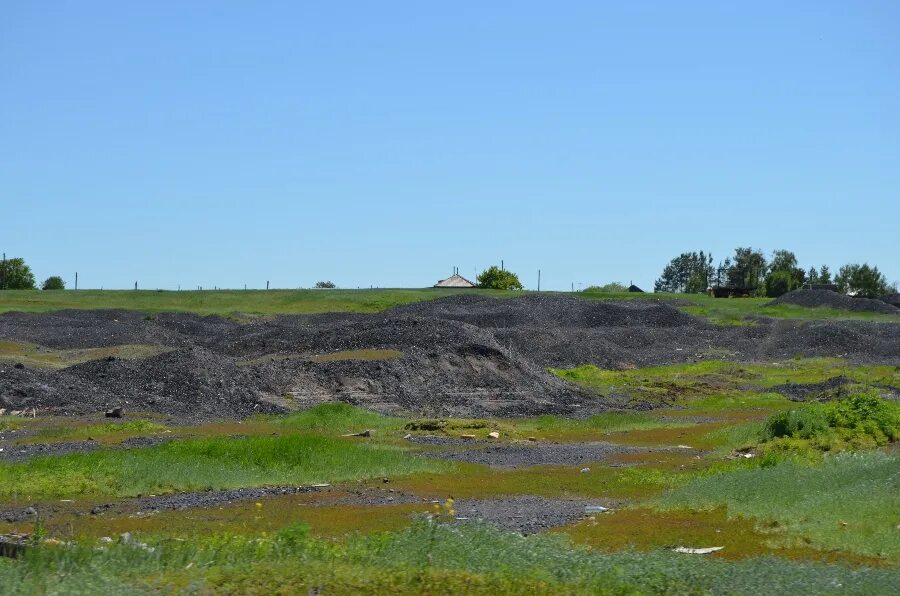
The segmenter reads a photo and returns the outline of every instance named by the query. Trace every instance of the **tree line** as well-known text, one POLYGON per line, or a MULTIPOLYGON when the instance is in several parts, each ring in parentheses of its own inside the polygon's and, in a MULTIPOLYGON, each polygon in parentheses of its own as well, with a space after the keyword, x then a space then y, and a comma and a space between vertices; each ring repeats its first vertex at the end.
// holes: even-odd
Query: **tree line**
MULTIPOLYGON (((4 257, 0 262, 0 290, 13 289, 36 289, 36 281, 34 275, 29 266, 25 263, 24 259, 16 257, 8 259, 4 257)), ((41 284, 41 289, 46 290, 50 290, 65 289, 65 284, 61 276, 50 276, 41 284)))
POLYGON ((807 269, 800 267, 796 256, 792 251, 780 249, 773 252, 768 260, 762 250, 746 247, 737 247, 734 254, 715 264, 712 254, 703 251, 683 253, 670 261, 664 268, 654 287, 655 292, 680 293, 701 293, 712 287, 725 287, 737 289, 759 296, 776 297, 807 285, 835 284, 839 292, 873 298, 879 298, 897 290, 876 267, 865 264, 845 264, 834 276, 826 264, 818 268, 812 266, 807 269))

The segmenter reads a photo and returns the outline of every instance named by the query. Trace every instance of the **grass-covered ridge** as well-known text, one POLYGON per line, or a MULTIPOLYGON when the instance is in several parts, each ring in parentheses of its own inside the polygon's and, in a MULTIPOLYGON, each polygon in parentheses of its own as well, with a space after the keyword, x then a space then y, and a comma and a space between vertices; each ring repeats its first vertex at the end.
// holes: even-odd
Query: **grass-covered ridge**
MULTIPOLYGON (((277 290, 215 290, 211 291, 89 290, 44 292, 36 290, 7 290, 0 294, 0 313, 8 311, 45 312, 66 309, 124 309, 148 312, 188 312, 206 315, 212 314, 229 315, 236 313, 259 315, 347 312, 374 313, 399 305, 470 293, 501 298, 519 296, 528 292, 469 289, 448 289, 423 288, 417 289, 277 290)), ((900 316, 867 312, 856 312, 788 305, 767 306, 768 298, 728 299, 715 299, 703 294, 578 293, 560 293, 588 300, 670 300, 683 311, 726 325, 752 325, 759 316, 789 319, 825 319, 900 322, 900 316)))

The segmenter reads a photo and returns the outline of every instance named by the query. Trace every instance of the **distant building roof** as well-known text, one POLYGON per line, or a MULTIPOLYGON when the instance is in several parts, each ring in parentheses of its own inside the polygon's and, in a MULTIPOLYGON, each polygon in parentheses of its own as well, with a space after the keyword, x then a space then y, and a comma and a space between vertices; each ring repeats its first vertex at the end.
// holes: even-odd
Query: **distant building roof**
POLYGON ((628 287, 627 292, 638 293, 643 293, 643 290, 637 286, 633 284, 632 284, 628 287))
POLYGON ((450 277, 439 281, 432 287, 439 288, 473 288, 477 286, 470 281, 458 274, 455 274, 450 277))

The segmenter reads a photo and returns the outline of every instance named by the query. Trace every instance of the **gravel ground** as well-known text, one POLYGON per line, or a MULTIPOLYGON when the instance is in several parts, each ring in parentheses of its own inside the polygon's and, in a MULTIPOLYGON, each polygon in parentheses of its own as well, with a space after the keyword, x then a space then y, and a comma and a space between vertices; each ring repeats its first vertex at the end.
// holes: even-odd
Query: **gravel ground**
MULTIPOLYGON (((341 489, 306 487, 271 487, 213 491, 195 492, 143 497, 90 505, 58 503, 0 509, 0 521, 19 522, 35 518, 38 514, 48 521, 57 515, 119 516, 225 505, 246 500, 257 500, 284 495, 314 492, 333 493, 334 497, 311 502, 308 506, 331 506, 354 505, 383 506, 418 503, 431 505, 434 501, 413 495, 381 489, 345 491, 341 489)), ((569 524, 585 516, 585 506, 590 505, 614 506, 619 503, 606 500, 551 499, 545 497, 524 495, 489 499, 458 499, 454 505, 458 523, 481 521, 526 535, 569 524)))
POLYGON ((785 294, 772 301, 770 305, 785 304, 790 304, 808 307, 824 307, 859 312, 873 312, 900 315, 900 309, 887 301, 857 297, 853 297, 827 290, 816 290, 800 289, 785 294))
POLYGON ((504 498, 479 500, 459 500, 454 504, 458 517, 464 517, 474 521, 484 521, 502 529, 514 531, 527 535, 570 524, 585 517, 585 506, 601 504, 609 506, 609 502, 578 500, 552 499, 537 496, 516 496, 504 498))
POLYGON ((610 369, 696 361, 711 349, 726 349, 738 361, 764 361, 805 356, 839 356, 860 363, 900 364, 900 324, 853 321, 796 321, 761 319, 754 326, 722 327, 688 315, 661 301, 589 301, 567 296, 530 294, 503 300, 464 294, 400 307, 378 314, 341 314, 274 317, 242 323, 220 317, 183 314, 146 315, 124 311, 63 311, 43 314, 9 313, 0 314, 0 341, 28 342, 61 349, 147 344, 170 347, 172 351, 138 360, 105 358, 58 370, 13 367, 13 362, 0 362, 0 407, 9 410, 35 408, 42 414, 90 414, 120 405, 127 411, 151 411, 166 414, 179 423, 248 416, 338 400, 387 413, 459 417, 587 414, 619 404, 605 403, 548 373, 547 367, 566 367, 589 363, 610 369), (339 360, 315 363, 310 356, 351 350, 395 349, 404 355, 392 360, 339 360))
POLYGON ((507 444, 478 448, 428 452, 421 454, 426 457, 489 465, 493 467, 520 467, 542 465, 581 465, 600 461, 614 454, 647 451, 647 449, 634 448, 602 442, 590 443, 557 443, 507 444))
POLYGON ((76 442, 65 442, 41 444, 26 444, 22 445, 4 444, 0 444, 3 451, 0 451, 0 461, 11 462, 18 462, 37 457, 55 455, 60 455, 78 452, 86 452, 93 451, 100 448, 102 444, 92 441, 78 441, 76 442))
POLYGON ((125 440, 118 444, 106 445, 99 442, 90 440, 52 443, 37 443, 17 444, 11 441, 4 441, 4 437, 0 433, 0 462, 20 462, 36 457, 74 453, 83 453, 97 450, 104 447, 108 449, 119 449, 155 446, 175 439, 178 437, 136 437, 125 440))

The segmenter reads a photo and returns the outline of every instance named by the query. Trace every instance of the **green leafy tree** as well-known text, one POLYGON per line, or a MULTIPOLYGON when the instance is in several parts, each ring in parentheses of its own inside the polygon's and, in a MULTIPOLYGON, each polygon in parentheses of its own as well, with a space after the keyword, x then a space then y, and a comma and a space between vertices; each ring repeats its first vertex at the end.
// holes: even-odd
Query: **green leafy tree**
POLYGON ((329 281, 319 281, 315 283, 315 288, 320 289, 333 289, 337 287, 333 282, 329 281))
POLYGON ((747 247, 740 247, 735 249, 735 253, 730 266, 726 272, 728 286, 744 288, 762 288, 764 279, 768 269, 766 259, 762 251, 747 247))
POLYGON ((841 267, 835 278, 835 282, 841 292, 869 298, 879 298, 893 291, 885 277, 876 267, 865 264, 848 264, 841 267))
MULTIPOLYGON (((797 259, 793 252, 786 250, 775 250, 769 266, 769 271, 765 279, 765 291, 767 296, 776 297, 801 287, 807 278, 807 273, 798 266, 797 259)), ((816 271, 811 268, 811 273, 816 271)))
POLYGON ((22 258, 11 258, 0 262, 0 289, 35 289, 35 279, 30 267, 26 264, 22 258))
POLYGON ((493 266, 481 272, 477 278, 477 284, 479 288, 507 290, 521 290, 523 287, 517 275, 509 271, 503 270, 496 266, 493 266))
POLYGON ((793 280, 790 273, 786 271, 775 271, 768 274, 765 279, 765 288, 766 296, 773 297, 778 297, 794 289, 793 280))
POLYGON ((819 278, 819 274, 815 267, 810 267, 807 273, 806 278, 807 283, 812 284, 820 284, 819 278))
POLYGON ((44 281, 42 285, 42 290, 65 290, 65 283, 63 279, 59 276, 51 276, 44 281))
POLYGON ((703 251, 698 252, 686 252, 671 260, 665 267, 659 279, 654 283, 654 292, 687 293, 698 293, 705 292, 714 279, 713 255, 708 255, 703 251))

